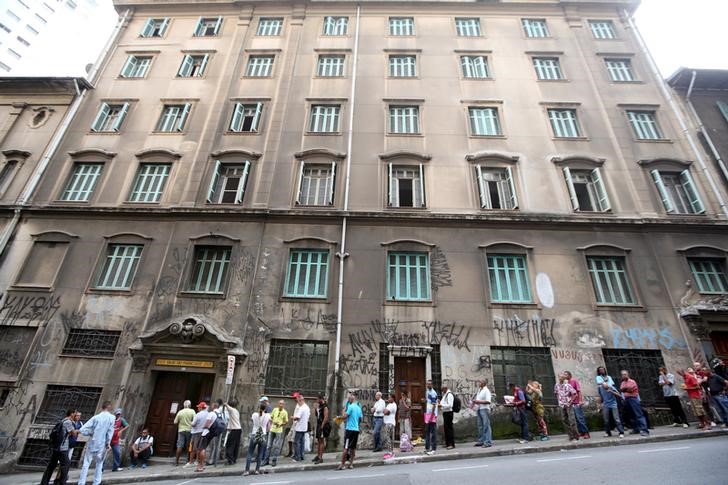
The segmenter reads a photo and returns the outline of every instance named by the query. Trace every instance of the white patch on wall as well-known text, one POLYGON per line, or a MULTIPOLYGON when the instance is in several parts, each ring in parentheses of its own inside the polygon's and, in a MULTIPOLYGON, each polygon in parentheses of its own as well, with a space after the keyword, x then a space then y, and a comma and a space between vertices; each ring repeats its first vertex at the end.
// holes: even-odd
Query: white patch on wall
POLYGON ((543 273, 538 273, 536 277, 536 290, 539 300, 544 307, 549 308, 553 308, 554 304, 554 294, 552 285, 550 279, 547 274, 543 273))

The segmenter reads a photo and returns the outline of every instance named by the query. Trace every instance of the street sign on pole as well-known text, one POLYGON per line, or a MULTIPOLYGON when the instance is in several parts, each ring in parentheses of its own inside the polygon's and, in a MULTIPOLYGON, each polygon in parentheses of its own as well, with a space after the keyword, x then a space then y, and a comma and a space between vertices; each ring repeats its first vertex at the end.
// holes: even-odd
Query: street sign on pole
POLYGON ((235 365, 235 360, 236 360, 235 356, 231 355, 227 355, 227 367, 226 382, 225 380, 226 385, 231 385, 233 381, 233 377, 235 365))

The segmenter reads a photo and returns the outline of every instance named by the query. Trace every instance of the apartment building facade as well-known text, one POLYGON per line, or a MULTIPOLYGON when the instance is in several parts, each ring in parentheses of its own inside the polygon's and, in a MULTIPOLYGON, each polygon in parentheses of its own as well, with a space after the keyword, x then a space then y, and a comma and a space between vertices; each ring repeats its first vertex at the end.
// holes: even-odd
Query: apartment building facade
MULTIPOLYGON (((124 23, 94 85, 44 174, 4 256, 0 282, 5 291, 0 321, 26 336, 22 369, 7 384, 2 423, 17 439, 13 457, 21 465, 38 464, 45 431, 61 409, 71 405, 91 414, 103 398, 122 406, 132 426, 150 425, 162 455, 174 448, 172 418, 184 399, 237 397, 246 416, 261 396, 326 393, 337 408, 346 389, 356 389, 367 404, 376 390, 422 396, 425 378, 448 386, 468 403, 484 376, 501 396, 507 383, 538 379, 548 389, 558 371, 569 369, 584 383, 584 393, 593 401, 595 367, 606 364, 611 374, 628 367, 643 384, 643 401, 660 406, 653 375, 660 364, 673 368, 716 354, 710 335, 695 328, 726 322, 726 187, 711 169, 701 168, 630 21, 638 1, 364 2, 167 2, 116 0, 124 23), (692 325, 679 315, 685 307, 696 309, 692 325)), ((457 418, 462 429, 476 425, 467 408, 457 418)))

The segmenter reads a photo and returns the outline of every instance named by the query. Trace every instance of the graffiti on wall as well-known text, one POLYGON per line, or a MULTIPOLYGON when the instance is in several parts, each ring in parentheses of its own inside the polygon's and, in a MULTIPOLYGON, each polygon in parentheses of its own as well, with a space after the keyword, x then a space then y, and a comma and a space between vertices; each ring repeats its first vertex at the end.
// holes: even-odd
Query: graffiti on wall
POLYGON ((532 319, 524 320, 520 319, 517 315, 510 319, 505 319, 498 317, 494 318, 493 325, 495 340, 498 345, 507 346, 549 347, 558 345, 557 339, 554 335, 554 330, 557 320, 549 318, 544 319, 535 314, 532 319))
POLYGON ((32 295, 28 296, 12 294, 8 294, 0 310, 0 326, 5 325, 13 325, 19 321, 29 326, 40 326, 49 322, 55 315, 58 310, 61 306, 61 297, 53 295, 32 295))
POLYGON ((430 261, 431 282, 431 287, 434 292, 437 292, 440 287, 453 287, 452 275, 445 253, 436 245, 432 250, 430 261))
POLYGON ((289 331, 301 330, 305 331, 309 331, 317 329, 322 329, 330 333, 336 333, 337 314, 333 313, 325 313, 320 309, 315 311, 308 306, 304 310, 294 307, 290 309, 290 315, 285 315, 284 306, 281 309, 281 323, 282 327, 289 331))
POLYGON ((469 344, 471 329, 455 322, 443 322, 438 320, 430 321, 417 321, 405 322, 394 320, 387 320, 383 322, 379 320, 375 320, 370 323, 369 327, 350 334, 349 339, 353 356, 378 351, 378 342, 405 347, 416 347, 435 344, 445 344, 458 349, 470 351, 469 344), (402 329, 406 326, 407 330, 402 329))
POLYGON ((681 349, 686 349, 687 345, 682 337, 674 337, 669 327, 655 328, 643 326, 638 326, 623 328, 615 325, 610 328, 612 348, 653 349, 662 349, 666 350, 681 349))

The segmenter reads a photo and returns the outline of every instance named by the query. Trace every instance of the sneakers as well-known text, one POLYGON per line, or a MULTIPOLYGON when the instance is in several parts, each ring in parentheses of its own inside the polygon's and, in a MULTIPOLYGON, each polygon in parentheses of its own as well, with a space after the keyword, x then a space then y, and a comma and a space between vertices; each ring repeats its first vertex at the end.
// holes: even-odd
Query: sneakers
POLYGON ((435 454, 435 450, 428 450, 424 452, 426 453, 425 454, 429 456, 433 455, 435 454))
POLYGON ((142 464, 141 467, 143 469, 147 468, 147 464, 145 463, 146 464, 142 464))
POLYGON ((337 468, 337 470, 343 470, 347 468, 343 465, 339 465, 337 468))
POLYGON ((649 432, 642 431, 644 432, 640 432, 640 436, 645 437, 649 436, 649 432))
POLYGON ((317 456, 313 458, 312 461, 314 464, 318 464, 320 461, 319 457, 317 456))
POLYGON ((523 444, 525 444, 529 442, 526 440, 520 439, 519 438, 518 443, 523 444))
POLYGON ((349 469, 353 469, 354 467, 353 468, 353 463, 349 463, 348 468, 349 469))
POLYGON ((482 447, 483 445, 483 443, 475 443, 474 446, 477 447, 482 447))
POLYGON ((540 437, 540 441, 548 441, 550 439, 549 436, 545 435, 544 435, 540 437))
POLYGON ((248 471, 244 471, 243 474, 243 476, 249 476, 250 474, 250 472, 248 471))
POLYGON ((674 422, 672 425, 672 427, 678 427, 681 425, 678 423, 674 422))
POLYGON ((183 468, 188 468, 193 466, 196 464, 188 462, 183 465, 183 468))
POLYGON ((610 433, 606 433, 602 436, 605 437, 610 437, 613 435, 610 433))
POLYGON ((383 459, 390 459, 394 457, 394 454, 389 452, 388 452, 383 455, 383 459))
POLYGON ((715 422, 711 421, 710 423, 710 427, 712 428, 717 426, 715 422))
POLYGON ((619 436, 619 438, 624 438, 624 434, 620 433, 619 436))
POLYGON ((689 428, 689 425, 686 423, 685 423, 681 425, 683 426, 681 427, 685 428, 689 428))

